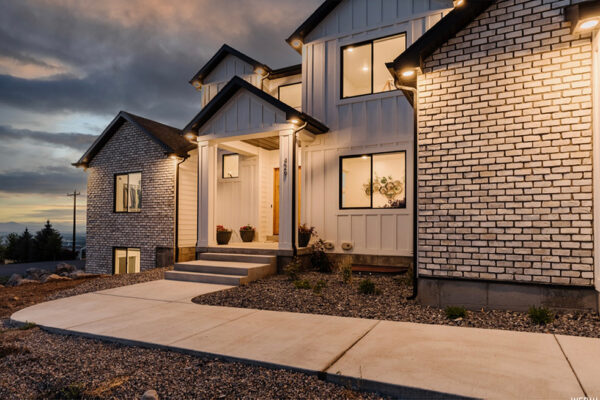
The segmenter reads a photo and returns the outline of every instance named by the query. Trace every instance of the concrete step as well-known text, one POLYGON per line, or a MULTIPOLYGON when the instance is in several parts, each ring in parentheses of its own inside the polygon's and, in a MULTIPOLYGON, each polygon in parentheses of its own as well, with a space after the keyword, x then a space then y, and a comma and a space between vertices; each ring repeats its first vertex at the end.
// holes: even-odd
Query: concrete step
POLYGON ((228 275, 209 273, 203 273, 180 271, 165 271, 165 279, 170 280, 194 282, 214 284, 218 284, 236 286, 245 284, 249 282, 249 276, 228 275))
POLYGON ((226 275, 255 276, 270 272, 272 270, 271 265, 272 264, 225 261, 201 260, 193 261, 176 264, 174 269, 177 271, 204 273, 210 273, 226 275))
POLYGON ((276 256, 269 255, 251 254, 220 253, 202 253, 198 256, 200 260, 225 261, 237 262, 250 263, 271 264, 276 262, 276 256))

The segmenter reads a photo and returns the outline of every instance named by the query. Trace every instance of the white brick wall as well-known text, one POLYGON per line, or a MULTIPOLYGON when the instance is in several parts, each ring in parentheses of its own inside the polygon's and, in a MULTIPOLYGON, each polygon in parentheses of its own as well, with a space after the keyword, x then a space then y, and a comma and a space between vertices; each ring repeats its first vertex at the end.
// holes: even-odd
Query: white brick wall
POLYGON ((132 247, 141 249, 141 270, 155 268, 156 247, 173 247, 174 237, 174 194, 175 162, 167 157, 163 148, 147 135, 126 121, 91 162, 88 171, 87 244, 86 270, 90 272, 111 274, 113 270, 113 247, 132 247), (142 213, 114 213, 114 174, 142 171, 142 213))
POLYGON ((420 275, 519 281, 589 286, 593 284, 592 191, 592 156, 591 39, 590 35, 572 36, 563 14, 567 1, 546 0, 526 1, 510 0, 496 3, 425 61, 423 73, 419 78, 419 271, 420 275))

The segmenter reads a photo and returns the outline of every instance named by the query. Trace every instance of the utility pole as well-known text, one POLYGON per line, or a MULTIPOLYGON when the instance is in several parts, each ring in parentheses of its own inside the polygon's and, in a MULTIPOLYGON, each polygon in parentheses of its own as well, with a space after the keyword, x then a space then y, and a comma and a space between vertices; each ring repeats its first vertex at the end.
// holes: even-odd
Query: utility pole
POLYGON ((73 228, 72 245, 72 249, 73 255, 76 260, 76 200, 80 193, 76 191, 72 192, 74 193, 67 194, 68 197, 73 197, 73 228))

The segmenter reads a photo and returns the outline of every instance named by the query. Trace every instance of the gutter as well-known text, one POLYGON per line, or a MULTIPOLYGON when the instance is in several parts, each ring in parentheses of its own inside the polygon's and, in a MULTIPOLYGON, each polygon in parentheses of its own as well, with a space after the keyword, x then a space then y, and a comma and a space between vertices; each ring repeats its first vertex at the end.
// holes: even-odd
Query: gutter
POLYGON ((414 119, 413 126, 413 183, 414 187, 413 194, 413 294, 406 299, 411 300, 416 299, 418 294, 418 91, 415 87, 409 86, 404 86, 395 81, 395 87, 404 92, 408 91, 412 93, 414 97, 412 102, 414 119))

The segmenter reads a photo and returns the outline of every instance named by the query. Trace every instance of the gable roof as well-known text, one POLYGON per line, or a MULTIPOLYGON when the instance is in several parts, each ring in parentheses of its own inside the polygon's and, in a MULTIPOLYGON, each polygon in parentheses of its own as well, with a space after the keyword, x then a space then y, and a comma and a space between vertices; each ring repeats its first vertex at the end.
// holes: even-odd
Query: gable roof
MULTIPOLYGON (((463 4, 456 7, 452 10, 432 27, 428 30, 392 62, 385 64, 395 78, 397 82, 403 85, 416 86, 416 73, 408 78, 402 76, 402 73, 407 70, 414 70, 422 67, 423 61, 427 58, 432 55, 434 51, 440 47, 478 17, 483 12, 497 0, 463 0, 463 4)), ((405 91, 409 100, 412 99, 412 93, 405 91)))
POLYGON ((121 111, 113 120, 98 138, 94 142, 77 163, 72 164, 75 166, 87 166, 97 154, 112 137, 125 122, 129 122, 146 134, 164 149, 165 153, 183 156, 189 151, 196 147, 195 145, 187 140, 182 135, 182 131, 176 128, 123 111, 121 111))
POLYGON ((226 56, 232 55, 242 60, 251 65, 256 69, 259 68, 263 68, 266 72, 270 72, 271 70, 268 66, 248 56, 226 44, 224 44, 210 60, 199 70, 189 82, 192 84, 196 81, 202 84, 204 79, 211 73, 226 56))
POLYGON ((287 114, 285 119, 289 120, 295 118, 308 124, 305 129, 315 134, 325 133, 330 129, 317 120, 310 116, 293 108, 239 77, 235 75, 228 83, 194 118, 184 129, 185 132, 192 131, 196 132, 218 112, 239 90, 244 89, 287 114))
POLYGON ((287 43, 291 45, 294 49, 300 53, 302 53, 302 46, 294 46, 294 41, 298 40, 303 44, 305 38, 343 1, 341 0, 326 0, 321 5, 321 6, 306 19, 286 40, 287 43))

